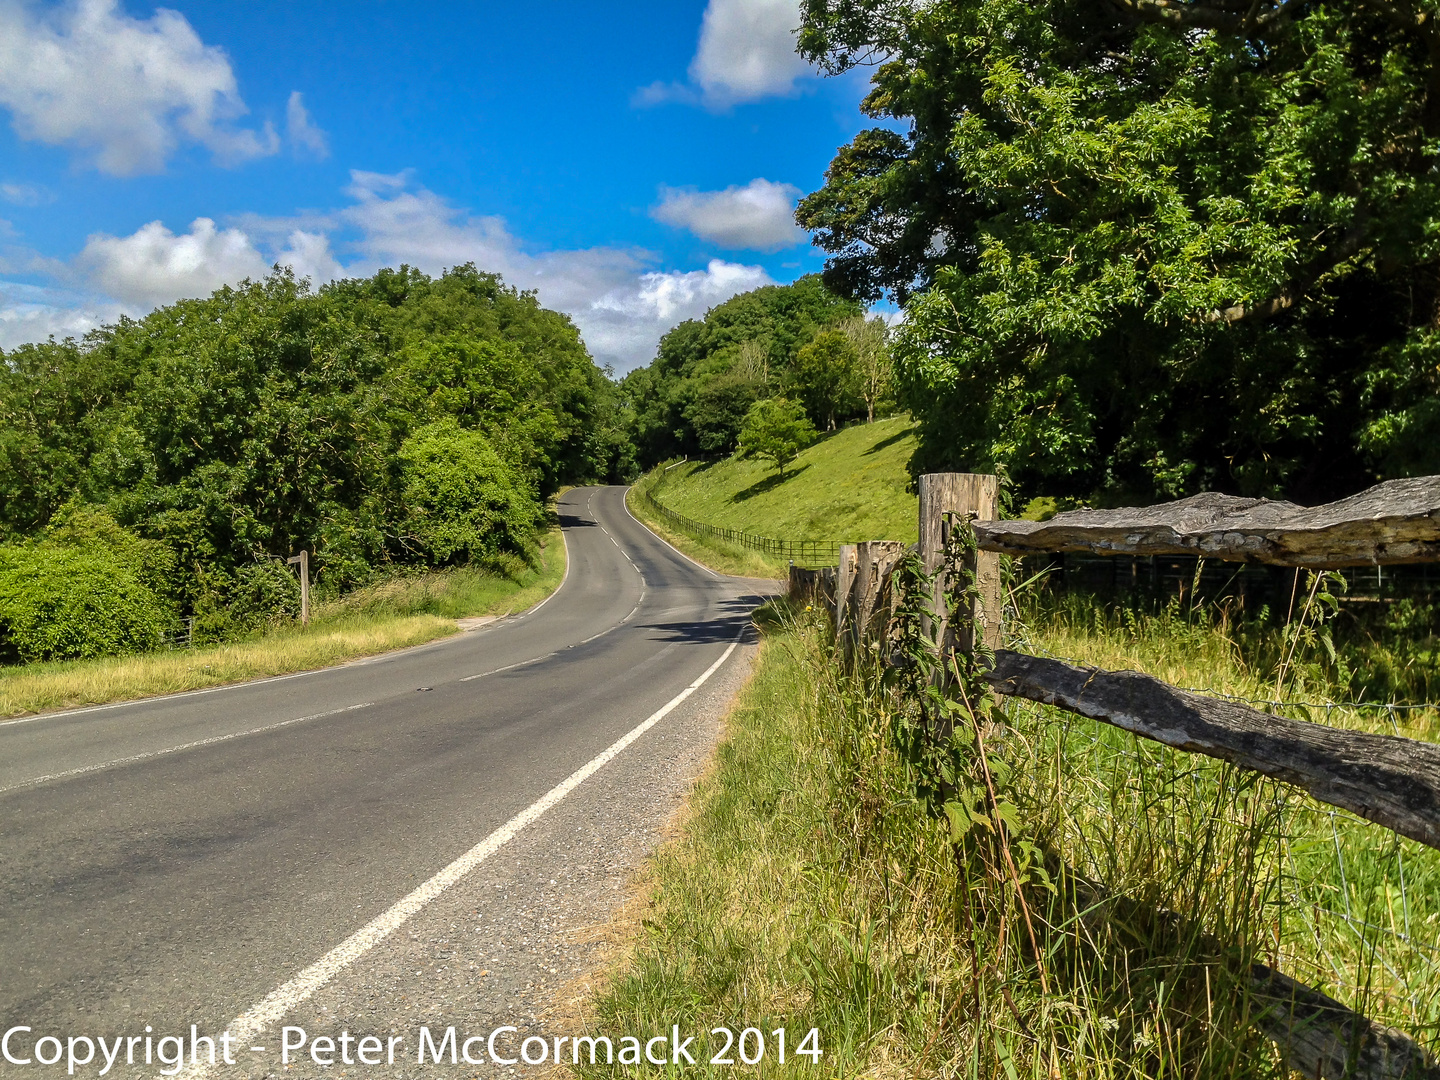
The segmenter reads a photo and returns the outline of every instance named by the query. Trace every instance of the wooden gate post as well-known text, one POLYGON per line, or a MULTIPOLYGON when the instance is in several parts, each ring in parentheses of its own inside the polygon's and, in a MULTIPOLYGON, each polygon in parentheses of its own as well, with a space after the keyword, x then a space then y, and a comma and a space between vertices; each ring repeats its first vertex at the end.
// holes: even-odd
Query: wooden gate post
POLYGON ((834 621, 836 641, 841 641, 845 632, 851 591, 855 580, 858 555, 856 544, 841 544, 839 551, 839 563, 836 574, 834 597, 834 621))
POLYGON ((299 575, 301 590, 301 619, 302 625, 308 625, 309 619, 309 583, 308 550, 301 550, 299 555, 290 557, 286 563, 299 565, 299 575))
MULTIPOLYGON (((994 475, 959 473, 922 474, 919 479, 919 547, 925 573, 935 573, 940 567, 948 530, 943 516, 948 513, 980 520, 993 520, 997 517, 998 481, 994 475)), ((1001 601, 999 555, 987 552, 976 552, 974 567, 979 597, 974 614, 974 625, 979 630, 983 644, 993 650, 1001 645, 1000 630, 1001 601)), ((969 652, 975 643, 969 632, 952 633, 943 599, 947 583, 941 575, 936 581, 931 603, 932 616, 931 635, 939 647, 942 661, 954 650, 969 652)))

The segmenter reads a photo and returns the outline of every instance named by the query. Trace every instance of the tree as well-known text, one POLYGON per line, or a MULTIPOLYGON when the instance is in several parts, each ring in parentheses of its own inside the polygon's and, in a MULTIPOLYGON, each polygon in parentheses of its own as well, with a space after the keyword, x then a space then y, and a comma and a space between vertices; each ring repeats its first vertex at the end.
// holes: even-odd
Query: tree
POLYGON ((788 285, 763 287, 731 298, 707 312, 703 320, 686 320, 662 337, 655 359, 648 367, 631 372, 621 383, 620 394, 633 417, 633 440, 640 465, 647 467, 670 456, 710 454, 732 450, 745 411, 756 399, 770 396, 787 383, 799 351, 823 328, 860 312, 860 305, 832 294, 816 275, 807 275, 788 285))
POLYGON ((884 320, 877 316, 868 320, 860 316, 846 320, 837 327, 847 336, 856 357, 855 370, 859 392, 865 403, 868 423, 874 423, 876 407, 891 391, 893 380, 893 367, 890 354, 889 332, 884 320))
POLYGON ((761 400, 754 403, 747 414, 741 431, 739 443, 742 456, 763 458, 771 461, 782 480, 787 466, 794 461, 800 451, 812 444, 816 437, 816 431, 800 404, 783 398, 761 400))
POLYGON ((407 509, 410 534, 433 564, 463 564, 507 553, 528 556, 540 508, 516 474, 481 433, 460 428, 453 420, 445 420, 421 429, 401 446, 403 497, 407 509))
POLYGON ((831 328, 822 331, 798 352, 789 381, 791 386, 800 396, 817 427, 823 424, 826 430, 835 430, 838 419, 844 419, 861 407, 857 369, 858 358, 850 337, 842 329, 831 328))
POLYGON ((907 308, 895 348, 898 395, 921 425, 915 470, 1004 468, 1028 492, 1146 498, 1210 488, 1322 501, 1384 477, 1440 469, 1440 167, 1440 6, 1433 0, 1361 0, 1338 6, 1293 0, 1009 0, 804 0, 800 51, 833 72, 878 59, 866 112, 907 126, 864 131, 834 157, 823 188, 803 200, 796 216, 830 255, 824 279, 836 292, 867 301, 887 293, 907 308))

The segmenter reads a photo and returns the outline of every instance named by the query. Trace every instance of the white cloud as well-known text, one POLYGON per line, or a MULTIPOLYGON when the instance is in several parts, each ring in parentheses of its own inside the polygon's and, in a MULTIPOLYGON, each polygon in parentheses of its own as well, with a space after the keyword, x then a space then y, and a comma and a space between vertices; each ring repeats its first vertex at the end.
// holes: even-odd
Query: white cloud
POLYGON ((183 297, 205 296, 224 285, 266 276, 274 264, 290 265, 297 277, 309 277, 315 285, 343 276, 343 269, 332 255, 326 235, 293 228, 287 237, 287 246, 266 258, 246 230, 235 227, 220 229, 210 218, 197 218, 186 233, 177 235, 156 220, 125 237, 94 233, 72 265, 86 283, 110 297, 142 309, 172 302, 183 297))
POLYGON ((159 171, 181 141, 202 144, 224 165, 276 152, 280 140, 270 123, 257 130, 232 125, 247 112, 227 56, 220 48, 205 45, 181 13, 161 8, 149 19, 136 19, 119 10, 116 0, 79 0, 47 11, 33 12, 25 0, 0 0, 0 104, 11 111, 16 132, 23 138, 85 151, 102 171, 122 175, 159 171))
POLYGON ((709 0, 704 13, 697 50, 688 70, 690 85, 655 83, 638 90, 633 100, 636 105, 651 105, 669 101, 700 103, 717 109, 770 96, 794 94, 796 80, 807 73, 808 65, 795 51, 795 32, 801 21, 798 0, 709 0))
POLYGON ((170 302, 181 296, 204 296, 220 286, 265 275, 269 265, 245 233, 238 229, 218 229, 210 218, 197 218, 187 234, 175 235, 159 221, 153 221, 126 237, 99 234, 91 235, 75 263, 90 283, 108 295, 128 304, 152 306, 170 302))
POLYGON ((532 253, 525 250, 499 217, 472 217, 426 189, 410 190, 407 174, 391 175, 355 172, 349 192, 357 201, 338 215, 361 234, 355 246, 367 257, 351 271, 364 273, 378 266, 408 263, 433 274, 459 263, 474 262, 479 269, 500 273, 508 284, 537 291, 542 302, 573 317, 596 359, 623 372, 650 362, 660 336, 678 322, 694 317, 735 294, 773 282, 763 269, 713 259, 704 270, 660 272, 645 269, 654 260, 647 252, 605 247, 532 253))
POLYGON ((762 268, 716 259, 700 270, 656 271, 650 252, 610 247, 540 251, 525 246, 498 217, 477 216, 412 183, 410 176, 355 172, 347 192, 353 202, 334 211, 278 219, 246 214, 222 228, 209 218, 197 218, 186 232, 176 233, 157 220, 126 236, 94 234, 71 262, 30 259, 26 273, 42 273, 75 287, 67 303, 56 295, 17 301, 0 281, 0 346, 56 335, 77 334, 121 312, 138 316, 153 307, 265 275, 272 264, 288 265, 317 286, 340 277, 368 275, 380 267, 406 263, 433 275, 468 261, 519 288, 536 290, 542 303, 572 316, 596 360, 623 372, 649 362, 661 335, 683 319, 697 317, 732 295, 774 282, 762 268))
POLYGON ((0 348, 9 349, 26 342, 43 341, 52 335, 58 339, 83 336, 87 331, 104 323, 114 322, 122 312, 120 306, 94 297, 66 291, 4 281, 0 281, 0 348))
POLYGON ((773 252, 802 243, 807 235, 794 222, 794 207, 801 192, 797 187, 758 178, 743 186, 730 186, 721 191, 703 192, 694 189, 660 187, 661 201, 651 212, 657 220, 689 231, 726 249, 747 249, 773 252))
POLYGON ((304 151, 322 159, 329 156, 328 141, 325 132, 313 123, 303 103, 301 91, 293 91, 288 99, 287 108, 287 137, 291 145, 297 152, 304 151))
POLYGON ((5 182, 0 184, 0 198, 14 205, 30 207, 38 206, 54 201, 54 194, 42 186, 27 183, 5 182))

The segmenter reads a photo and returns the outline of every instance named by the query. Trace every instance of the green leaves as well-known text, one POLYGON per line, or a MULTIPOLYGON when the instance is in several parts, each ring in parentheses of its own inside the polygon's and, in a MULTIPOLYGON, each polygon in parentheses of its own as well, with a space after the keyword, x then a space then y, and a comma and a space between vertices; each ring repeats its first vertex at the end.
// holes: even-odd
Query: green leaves
MULTIPOLYGON (((433 279, 409 268, 326 285, 317 295, 286 271, 95 331, 83 340, 21 346, 0 362, 0 540, 24 541, 52 523, 72 549, 127 551, 146 537, 163 556, 154 575, 126 555, 135 582, 201 618, 201 631, 220 633, 287 610, 289 577, 276 577, 268 560, 308 548, 322 583, 347 588, 393 562, 451 563, 532 548, 541 499, 567 482, 619 478, 631 461, 614 388, 592 361, 570 319, 468 265, 433 279)), ((137 648, 154 636, 140 628, 109 641, 102 649, 137 648)), ((47 655, 83 648, 75 635, 26 650, 47 655)), ((55 559, 88 575, 72 553, 55 559)), ((143 596, 130 607, 149 611, 143 596)))
POLYGON ((815 441, 816 432, 799 403, 782 398, 767 398, 754 403, 747 413, 739 437, 740 452, 743 456, 763 458, 772 462, 782 478, 785 467, 797 457, 800 451, 815 441))
POLYGON ((1388 5, 1294 6, 1210 18, 1218 8, 1182 3, 1157 6, 962 0, 907 6, 871 0, 808 0, 801 46, 840 68, 858 61, 867 42, 890 57, 873 74, 869 110, 909 129, 865 131, 834 157, 823 188, 803 200, 797 216, 829 254, 826 283, 864 300, 888 293, 907 307, 897 351, 900 396, 922 425, 915 471, 1006 469, 1025 493, 1143 500, 1210 488, 1322 501, 1434 459, 1419 446, 1435 392, 1434 369, 1417 378, 1406 351, 1429 335, 1440 300, 1440 70, 1429 24, 1388 5))

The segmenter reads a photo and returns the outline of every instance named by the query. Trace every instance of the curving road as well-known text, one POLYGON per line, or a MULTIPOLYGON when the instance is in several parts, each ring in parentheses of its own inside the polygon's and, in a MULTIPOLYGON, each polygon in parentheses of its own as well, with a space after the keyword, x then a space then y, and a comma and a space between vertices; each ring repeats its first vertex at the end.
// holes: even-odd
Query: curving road
MULTIPOLYGON (((569 556, 568 578, 549 600, 531 612, 437 643, 345 666, 214 690, 0 724, 0 1021, 58 1035, 188 1031, 191 1022, 217 1032, 447 867, 690 687, 722 658, 747 627, 759 583, 719 577, 679 556, 628 515, 619 487, 571 490, 559 503, 569 556)), ((680 710, 641 736, 594 775, 627 778, 622 761, 642 761, 680 710)))

